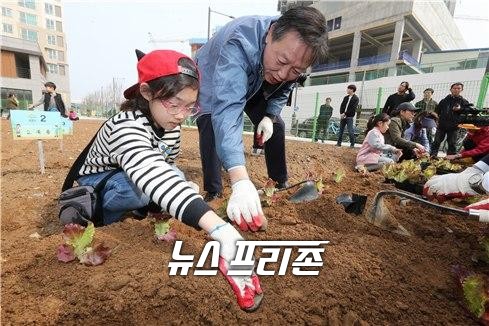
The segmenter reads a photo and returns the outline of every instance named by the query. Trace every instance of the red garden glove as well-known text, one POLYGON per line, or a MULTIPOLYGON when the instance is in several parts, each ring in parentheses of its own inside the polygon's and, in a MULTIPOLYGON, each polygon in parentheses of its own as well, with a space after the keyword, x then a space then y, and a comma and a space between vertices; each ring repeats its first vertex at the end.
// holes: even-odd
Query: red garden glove
POLYGON ((219 270, 230 284, 235 295, 240 308, 248 312, 255 311, 260 306, 263 296, 263 291, 261 288, 260 281, 254 271, 254 260, 252 265, 248 266, 231 266, 231 261, 236 257, 236 241, 244 240, 235 228, 231 224, 227 223, 217 226, 214 230, 210 232, 210 236, 215 240, 217 240, 220 244, 219 270), (229 270, 236 270, 245 271, 250 275, 242 276, 228 275, 229 270))
POLYGON ((482 171, 476 167, 470 167, 460 173, 457 173, 435 176, 427 181, 424 187, 424 195, 430 198, 435 198, 440 202, 442 202, 454 198, 463 198, 479 194, 472 189, 469 183, 469 179, 476 174, 483 175, 482 171))

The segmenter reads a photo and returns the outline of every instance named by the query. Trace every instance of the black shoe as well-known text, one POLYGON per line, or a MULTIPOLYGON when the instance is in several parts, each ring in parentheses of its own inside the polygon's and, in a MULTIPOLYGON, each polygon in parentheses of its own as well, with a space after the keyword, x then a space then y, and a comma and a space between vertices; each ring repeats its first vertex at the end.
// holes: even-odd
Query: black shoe
POLYGON ((222 193, 220 192, 207 192, 204 197, 204 201, 207 202, 209 202, 213 200, 218 198, 222 198, 222 193))
POLYGON ((341 147, 341 144, 336 144, 337 147, 341 147))
POLYGON ((282 189, 286 188, 290 186, 288 182, 286 181, 282 182, 278 182, 275 187, 278 189, 282 189))
POLYGON ((355 146, 354 145, 350 145, 350 148, 354 148, 355 146))

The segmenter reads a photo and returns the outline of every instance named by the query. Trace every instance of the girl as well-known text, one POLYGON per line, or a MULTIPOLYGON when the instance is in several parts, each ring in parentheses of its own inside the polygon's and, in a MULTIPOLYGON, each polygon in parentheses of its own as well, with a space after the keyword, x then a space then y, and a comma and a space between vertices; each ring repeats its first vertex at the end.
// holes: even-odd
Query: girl
POLYGON ((383 134, 389 129, 390 117, 385 113, 380 113, 370 118, 367 124, 366 136, 356 158, 356 168, 359 172, 374 171, 380 168, 385 164, 396 162, 402 154, 402 150, 398 149, 391 145, 386 145, 384 142, 384 138, 383 134))
POLYGON ((138 62, 137 66, 139 82, 126 90, 124 94, 127 101, 122 104, 120 113, 107 120, 99 131, 80 171, 79 184, 94 186, 114 169, 120 168, 120 172, 112 176, 101 191, 104 224, 110 224, 121 220, 125 212, 145 207, 151 201, 159 206, 162 210, 186 224, 207 231, 213 239, 220 242, 220 250, 219 269, 231 285, 240 307, 245 310, 250 311, 257 309, 263 296, 259 280, 250 267, 250 276, 229 276, 230 262, 236 255, 236 241, 243 239, 234 227, 217 216, 196 191, 186 182, 182 172, 174 164, 180 148, 180 125, 188 116, 195 115, 198 111, 196 104, 199 86, 199 73, 195 63, 185 55, 171 50, 157 50, 147 54, 137 50, 138 62))

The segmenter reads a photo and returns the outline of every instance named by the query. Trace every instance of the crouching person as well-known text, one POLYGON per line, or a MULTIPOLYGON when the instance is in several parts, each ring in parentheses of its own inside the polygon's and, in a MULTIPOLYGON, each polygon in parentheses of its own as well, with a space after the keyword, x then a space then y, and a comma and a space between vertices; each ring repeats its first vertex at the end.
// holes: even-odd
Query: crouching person
POLYGON ((367 124, 366 136, 356 158, 356 168, 359 172, 372 171, 378 170, 380 168, 385 164, 397 162, 399 158, 402 154, 402 150, 398 149, 394 146, 385 144, 385 142, 383 134, 386 133, 389 128, 390 118, 386 113, 380 113, 370 118, 367 124))
POLYGON ((427 154, 426 148, 421 144, 405 139, 405 132, 409 127, 414 117, 417 110, 410 102, 404 102, 399 105, 393 113, 394 117, 392 117, 389 129, 385 134, 385 143, 396 147, 397 148, 402 149, 403 154, 401 160, 415 159, 419 157, 427 154))
POLYGON ((199 72, 194 62, 183 54, 169 50, 157 50, 147 54, 137 51, 138 61, 137 67, 139 82, 126 90, 123 94, 127 100, 122 104, 120 112, 105 122, 91 145, 83 165, 79 171, 78 184, 94 186, 117 168, 121 170, 110 177, 99 193, 102 199, 103 221, 105 225, 120 221, 126 212, 145 207, 151 201, 159 206, 162 210, 186 224, 198 229, 202 228, 215 240, 219 241, 221 245, 219 268, 232 287, 239 305, 243 310, 252 311, 258 308, 263 294, 258 277, 250 266, 250 276, 228 276, 227 272, 236 254, 236 241, 243 239, 234 227, 217 216, 198 193, 185 180, 183 174, 174 164, 180 148, 181 123, 189 116, 194 115, 198 112, 196 105, 199 89, 199 72))

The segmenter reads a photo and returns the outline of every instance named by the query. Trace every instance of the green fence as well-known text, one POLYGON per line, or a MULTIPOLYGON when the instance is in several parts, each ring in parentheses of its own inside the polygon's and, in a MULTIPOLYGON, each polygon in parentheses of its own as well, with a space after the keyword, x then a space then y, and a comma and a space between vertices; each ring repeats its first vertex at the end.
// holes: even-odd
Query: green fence
MULTIPOLYGON (((286 125, 287 134, 294 136, 311 139, 313 141, 324 138, 328 140, 337 140, 338 136, 339 122, 339 105, 346 92, 331 92, 326 91, 310 94, 298 93, 298 98, 297 103, 293 104, 299 107, 299 111, 292 108, 284 108, 282 115, 286 125), (317 118, 319 111, 319 107, 323 104, 326 97, 332 98, 334 111, 327 134, 318 134, 317 118)), ((368 88, 362 89, 360 86, 356 93, 360 98, 361 106, 355 118, 355 125, 356 143, 362 142, 367 120, 371 115, 381 111, 389 95, 397 92, 397 87, 386 87, 368 88)), ((481 81, 461 81, 464 85, 464 89, 462 95, 470 102, 480 109, 489 106, 489 99, 487 96, 487 92, 489 85, 489 73, 484 75, 481 81)), ((426 88, 430 88, 434 89, 433 99, 438 102, 443 98, 449 94, 449 90, 452 82, 447 83, 427 84, 421 84, 411 85, 416 97, 412 102, 413 104, 423 99, 423 92, 426 88)), ((344 142, 348 140, 347 130, 345 130, 343 137, 344 142)))

